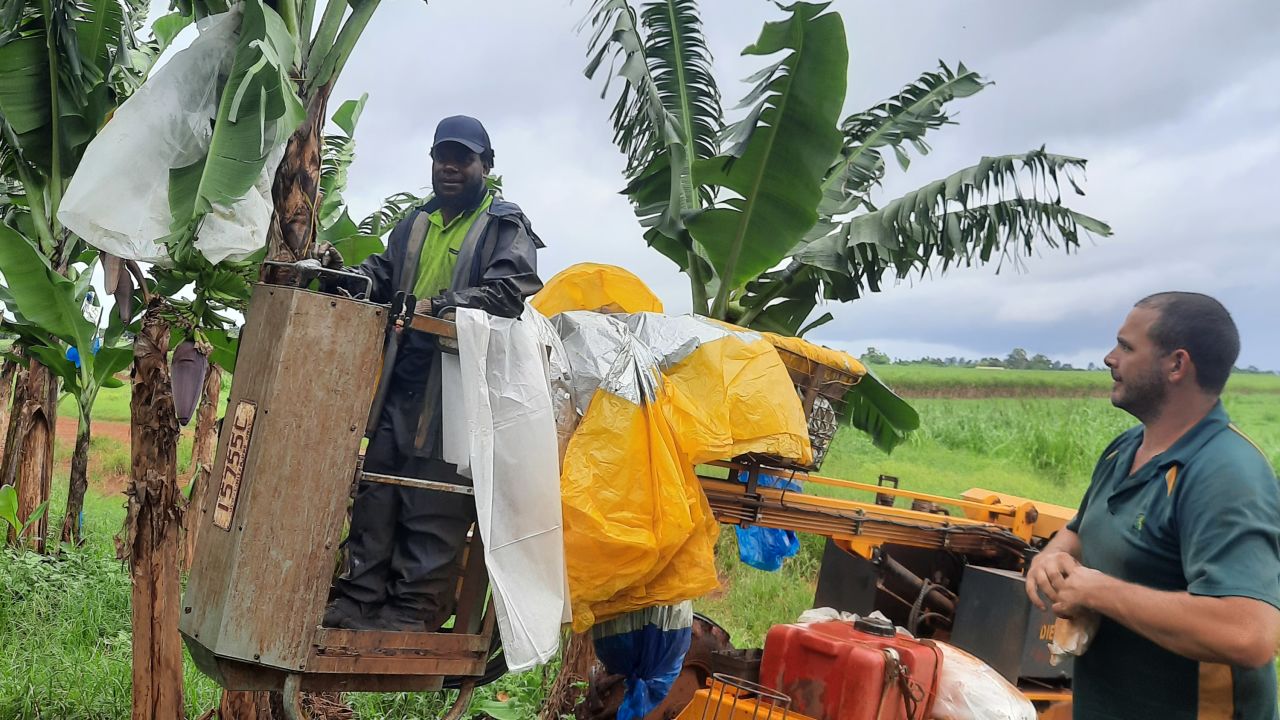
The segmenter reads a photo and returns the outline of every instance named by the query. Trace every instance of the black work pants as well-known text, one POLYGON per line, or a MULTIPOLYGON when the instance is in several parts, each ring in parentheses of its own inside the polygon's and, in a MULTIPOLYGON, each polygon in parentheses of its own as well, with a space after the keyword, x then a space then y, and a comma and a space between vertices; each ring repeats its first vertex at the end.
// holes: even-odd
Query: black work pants
MULTIPOLYGON (((349 569, 334 585, 339 594, 368 605, 390 604, 396 611, 428 620, 452 610, 455 570, 469 528, 475 519, 474 496, 361 481, 355 497, 348 540, 349 569)), ((471 481, 458 475, 452 465, 426 458, 407 457, 397 451, 390 428, 384 425, 369 444, 364 466, 365 472, 444 481, 469 485, 471 481)))

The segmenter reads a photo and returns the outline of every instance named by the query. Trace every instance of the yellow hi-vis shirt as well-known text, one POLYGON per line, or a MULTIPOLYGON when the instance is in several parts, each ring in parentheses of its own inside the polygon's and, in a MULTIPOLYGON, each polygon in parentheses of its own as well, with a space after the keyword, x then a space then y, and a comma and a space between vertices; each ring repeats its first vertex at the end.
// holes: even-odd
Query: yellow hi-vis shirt
POLYGON ((448 289, 461 245, 475 221, 491 205, 493 194, 488 193, 478 206, 457 216, 446 225, 439 208, 428 215, 429 225, 419 260, 419 266, 414 285, 414 295, 420 299, 432 298, 448 289))

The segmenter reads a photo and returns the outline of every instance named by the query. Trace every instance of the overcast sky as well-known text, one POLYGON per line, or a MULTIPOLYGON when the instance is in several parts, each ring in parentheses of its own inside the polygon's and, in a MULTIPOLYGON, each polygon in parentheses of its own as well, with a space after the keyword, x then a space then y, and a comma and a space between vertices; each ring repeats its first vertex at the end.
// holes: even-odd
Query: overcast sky
MULTIPOLYGON (((929 135, 934 152, 901 173, 893 161, 880 198, 885 201, 990 155, 1026 151, 1046 144, 1048 151, 1089 158, 1085 198, 1071 199, 1071 206, 1111 223, 1116 235, 1087 244, 1073 256, 1047 249, 1018 272, 982 267, 906 281, 855 303, 825 306, 837 318, 809 338, 858 353, 872 345, 896 357, 1005 355, 1014 345, 1079 365, 1101 361, 1130 305, 1145 294, 1166 289, 1196 290, 1218 296, 1234 314, 1244 339, 1240 364, 1280 370, 1280 213, 1275 210, 1280 162, 1280 42, 1280 3, 1273 0, 1042 3, 838 0, 832 4, 844 17, 851 54, 846 112, 861 110, 893 94, 939 61, 962 62, 996 84, 951 106, 959 123, 929 135)), ((688 311, 688 284, 671 263, 647 246, 621 189, 623 159, 611 142, 610 103, 600 100, 600 83, 584 78, 586 38, 574 30, 591 3, 586 0, 386 0, 378 10, 336 88, 331 108, 366 91, 370 97, 357 131, 357 155, 346 196, 357 218, 374 209, 385 195, 429 186, 428 148, 436 121, 458 112, 481 118, 492 136, 507 198, 521 204, 546 244, 539 261, 544 278, 578 261, 623 265, 647 281, 672 311, 688 311)), ((779 10, 764 0, 723 0, 700 5, 725 107, 735 107, 747 88, 740 80, 764 65, 739 54, 779 10)))

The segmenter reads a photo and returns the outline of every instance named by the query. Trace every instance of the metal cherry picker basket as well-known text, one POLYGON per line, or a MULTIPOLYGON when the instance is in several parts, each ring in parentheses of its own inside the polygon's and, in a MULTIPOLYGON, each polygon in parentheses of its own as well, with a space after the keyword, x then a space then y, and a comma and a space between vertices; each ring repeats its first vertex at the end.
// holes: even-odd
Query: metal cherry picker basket
POLYGON ((429 691, 452 687, 462 690, 449 718, 461 715, 473 688, 504 673, 479 533, 473 529, 456 576, 456 615, 451 627, 437 632, 395 632, 321 628, 321 620, 338 563, 338 551, 353 485, 361 480, 471 495, 472 490, 443 478, 425 480, 363 473, 360 446, 375 400, 385 353, 394 353, 398 327, 455 338, 453 323, 413 314, 414 298, 401 295, 389 306, 352 298, 281 285, 257 284, 249 304, 227 410, 219 440, 209 491, 193 505, 188 521, 200 526, 181 616, 181 633, 198 668, 228 690, 285 690, 287 708, 297 714, 298 691, 429 691))

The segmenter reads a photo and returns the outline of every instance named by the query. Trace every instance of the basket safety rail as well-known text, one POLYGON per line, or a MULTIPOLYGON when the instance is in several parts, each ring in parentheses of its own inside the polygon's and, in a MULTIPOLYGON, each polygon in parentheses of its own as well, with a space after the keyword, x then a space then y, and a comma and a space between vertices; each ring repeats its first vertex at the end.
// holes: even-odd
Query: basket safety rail
MULTIPOLYGON (((372 290, 372 279, 368 276, 360 273, 322 267, 319 272, 321 276, 331 276, 349 279, 362 283, 365 287, 364 291, 354 294, 357 299, 369 297, 372 290)), ((293 262, 277 261, 266 260, 261 264, 265 266, 294 269, 297 264, 293 262)))
POLYGON ((393 485, 412 488, 466 495, 475 495, 474 488, 467 486, 444 482, 366 472, 362 472, 359 477, 361 480, 378 484, 393 485))
POLYGON ((721 673, 714 673, 700 720, 785 720, 790 717, 791 697, 747 680, 721 673))

